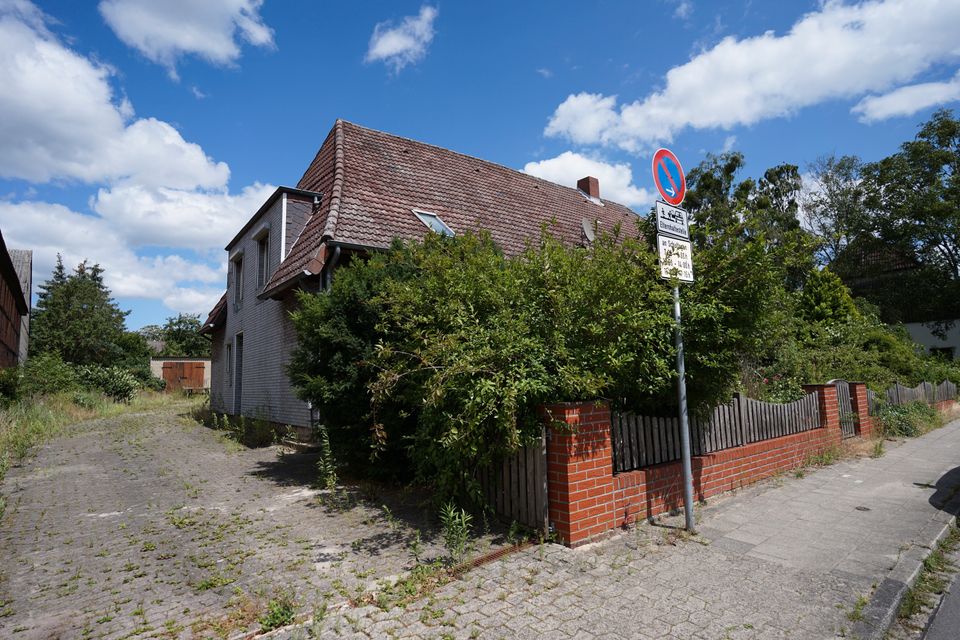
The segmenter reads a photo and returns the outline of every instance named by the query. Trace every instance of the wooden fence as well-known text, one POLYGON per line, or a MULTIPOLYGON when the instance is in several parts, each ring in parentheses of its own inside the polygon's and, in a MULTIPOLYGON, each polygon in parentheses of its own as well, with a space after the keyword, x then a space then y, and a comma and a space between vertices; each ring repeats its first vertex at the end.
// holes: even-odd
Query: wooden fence
MULTIPOLYGON (((820 427, 819 400, 818 393, 812 393, 799 400, 784 404, 767 403, 736 394, 731 403, 719 406, 703 418, 691 416, 691 455, 701 455, 764 440, 798 433, 820 427)), ((613 412, 612 417, 612 434, 614 449, 614 467, 616 472, 628 471, 652 465, 679 460, 681 455, 679 419, 675 417, 657 417, 643 416, 628 412, 613 412)))
POLYGON ((548 527, 548 515, 546 461, 546 432, 541 435, 540 441, 521 448, 518 452, 487 468, 478 470, 477 477, 483 490, 487 503, 501 519, 507 522, 515 522, 533 529, 546 531, 548 527))
MULTIPOLYGON (((957 385, 949 381, 944 381, 937 385, 927 382, 922 382, 915 387, 909 387, 896 383, 886 390, 883 396, 886 403, 892 405, 902 405, 917 401, 931 404, 948 400, 955 400, 957 396, 957 385)), ((876 415, 880 402, 880 396, 872 391, 868 391, 868 403, 870 415, 876 415)))

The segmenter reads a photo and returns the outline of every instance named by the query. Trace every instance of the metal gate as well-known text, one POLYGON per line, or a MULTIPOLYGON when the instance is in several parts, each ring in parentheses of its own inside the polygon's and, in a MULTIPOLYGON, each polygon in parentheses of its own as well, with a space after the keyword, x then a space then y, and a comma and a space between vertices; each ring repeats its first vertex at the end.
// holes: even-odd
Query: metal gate
POLYGON ((848 438, 856 435, 856 415, 853 413, 852 406, 849 382, 841 379, 830 380, 828 384, 833 384, 837 390, 838 406, 841 429, 843 438, 848 438))

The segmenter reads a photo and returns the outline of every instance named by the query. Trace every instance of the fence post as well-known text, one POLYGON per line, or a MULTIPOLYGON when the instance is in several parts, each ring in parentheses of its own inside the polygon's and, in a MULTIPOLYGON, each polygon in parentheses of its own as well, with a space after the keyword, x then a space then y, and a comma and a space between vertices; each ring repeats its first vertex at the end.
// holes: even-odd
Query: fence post
POLYGON ((569 546, 577 546, 616 527, 610 408, 606 401, 543 405, 540 409, 541 417, 550 431, 547 441, 547 469, 548 497, 550 521, 560 541, 569 546))
POLYGON ((851 402, 851 410, 856 414, 857 418, 856 422, 857 434, 863 437, 867 437, 873 434, 874 429, 873 420, 869 413, 869 401, 867 395, 867 387, 865 383, 859 382, 849 382, 851 402))

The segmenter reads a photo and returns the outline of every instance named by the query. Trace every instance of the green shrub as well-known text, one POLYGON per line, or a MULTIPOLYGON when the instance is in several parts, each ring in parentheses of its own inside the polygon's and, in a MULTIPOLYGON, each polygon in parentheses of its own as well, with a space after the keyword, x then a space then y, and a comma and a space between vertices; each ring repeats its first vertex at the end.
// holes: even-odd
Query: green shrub
POLYGON ((440 511, 440 518, 444 542, 452 561, 456 563, 461 562, 465 556, 470 535, 472 516, 463 509, 455 506, 453 502, 447 502, 440 511))
POLYGON ((148 364, 130 367, 129 371, 134 377, 141 388, 157 391, 164 391, 166 387, 166 381, 153 375, 148 364))
POLYGON ((6 369, 0 370, 0 408, 6 407, 20 398, 22 394, 23 377, 22 370, 18 367, 11 367, 6 369))
POLYGON ((105 367, 97 365, 84 365, 77 368, 77 375, 79 380, 84 387, 97 390, 117 402, 129 403, 135 396, 140 386, 135 377, 128 370, 118 367, 105 367))
POLYGON ((916 437, 941 425, 941 419, 937 410, 923 402, 918 401, 902 405, 883 405, 878 411, 877 418, 882 434, 887 437, 916 437))
POLYGON ((30 357, 22 367, 22 387, 23 395, 28 396, 46 395, 77 390, 81 385, 75 368, 70 364, 66 362, 56 353, 43 353, 30 357))
POLYGON ((265 447, 274 443, 277 435, 274 427, 269 421, 261 419, 253 419, 241 417, 239 422, 241 427, 239 435, 239 441, 247 447, 256 448, 265 447))

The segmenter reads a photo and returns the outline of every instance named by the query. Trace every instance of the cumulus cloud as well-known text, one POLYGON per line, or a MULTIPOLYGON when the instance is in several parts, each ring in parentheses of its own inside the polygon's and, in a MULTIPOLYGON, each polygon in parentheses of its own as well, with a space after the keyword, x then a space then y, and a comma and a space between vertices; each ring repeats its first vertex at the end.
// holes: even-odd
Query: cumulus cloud
POLYGON ((198 145, 186 142, 178 131, 167 123, 153 118, 133 119, 133 108, 128 100, 116 96, 110 84, 112 70, 74 52, 46 30, 42 23, 25 20, 23 11, 8 11, 9 5, 0 5, 0 87, 0 137, 3 141, 3 152, 0 156, 0 177, 25 179, 36 183, 61 178, 90 182, 126 180, 144 184, 160 184, 181 188, 225 186, 229 176, 228 165, 211 160, 198 145))
POLYGON ((150 188, 139 185, 131 185, 100 189, 92 203, 92 208, 114 229, 123 235, 127 243, 137 246, 181 247, 198 250, 221 249, 232 236, 260 206, 274 190, 275 186, 256 183, 242 189, 239 194, 198 192, 166 188, 150 188))
POLYGON ((228 188, 229 167, 208 157, 200 145, 186 140, 171 124, 152 117, 136 118, 131 102, 113 92, 113 70, 76 52, 47 28, 48 18, 27 0, 0 0, 0 119, 0 176, 34 183, 79 182, 98 186, 90 202, 90 214, 73 210, 56 203, 35 201, 36 191, 30 187, 0 198, 0 223, 9 246, 35 249, 37 282, 48 277, 58 251, 71 266, 86 258, 105 266, 107 282, 118 296, 160 299, 174 311, 201 312, 216 300, 225 282, 222 247, 275 187, 256 183, 232 194, 228 188))
POLYGON ((193 54, 217 65, 231 65, 241 56, 240 40, 259 47, 274 47, 273 30, 264 23, 259 13, 262 0, 133 0, 102 0, 99 5, 100 14, 115 33, 125 44, 138 50, 150 60, 167 68, 172 77, 176 78, 176 63, 181 56, 193 54))
POLYGON ((52 271, 58 253, 62 255, 68 269, 85 260, 100 263, 105 269, 105 281, 115 296, 159 299, 176 311, 199 313, 208 311, 222 292, 226 277, 225 266, 207 261, 187 258, 179 254, 138 256, 123 233, 118 232, 110 222, 100 217, 81 214, 59 204, 33 201, 14 203, 0 201, 0 221, 8 247, 30 247, 34 252, 35 281, 39 283, 47 279, 52 271), (190 282, 194 286, 181 286, 190 282))
POLYGON ((621 203, 629 207, 643 207, 651 205, 654 201, 654 195, 645 189, 636 187, 633 183, 632 169, 629 163, 609 163, 600 159, 588 157, 571 151, 566 151, 556 157, 528 163, 523 167, 523 172, 569 187, 575 186, 578 180, 586 176, 592 176, 599 179, 601 198, 621 203))
POLYGON ((858 115, 861 122, 872 123, 894 117, 911 115, 926 108, 960 100, 960 72, 953 79, 943 82, 930 82, 904 86, 879 96, 869 96, 860 101, 851 111, 858 115))
POLYGON ((396 74, 406 66, 417 63, 423 59, 434 36, 433 24, 439 11, 433 6, 423 5, 418 15, 404 17, 398 25, 388 21, 376 24, 370 39, 365 59, 367 63, 380 61, 391 67, 396 74))
POLYGON ((827 0, 817 11, 806 14, 783 36, 770 32, 748 38, 727 37, 686 63, 668 70, 663 88, 642 99, 618 106, 616 96, 586 93, 573 94, 557 107, 545 130, 545 135, 565 137, 576 143, 614 145, 630 151, 644 151, 657 142, 667 142, 684 129, 730 128, 792 114, 800 109, 832 99, 849 98, 886 90, 909 81, 936 64, 960 60, 960 44, 956 36, 960 18, 960 3, 950 0, 879 0, 849 5, 827 0))

